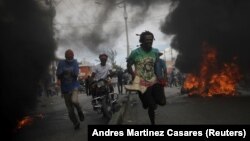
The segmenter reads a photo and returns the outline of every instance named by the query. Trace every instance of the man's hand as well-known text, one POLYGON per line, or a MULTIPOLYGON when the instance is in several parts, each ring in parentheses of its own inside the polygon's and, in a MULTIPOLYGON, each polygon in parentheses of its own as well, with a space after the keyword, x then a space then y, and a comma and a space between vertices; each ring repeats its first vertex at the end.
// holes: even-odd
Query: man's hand
POLYGON ((165 79, 161 78, 159 78, 158 81, 158 83, 164 87, 167 86, 167 81, 165 79))
POLYGON ((132 80, 133 81, 134 80, 136 75, 135 75, 134 71, 132 74, 131 72, 132 80))

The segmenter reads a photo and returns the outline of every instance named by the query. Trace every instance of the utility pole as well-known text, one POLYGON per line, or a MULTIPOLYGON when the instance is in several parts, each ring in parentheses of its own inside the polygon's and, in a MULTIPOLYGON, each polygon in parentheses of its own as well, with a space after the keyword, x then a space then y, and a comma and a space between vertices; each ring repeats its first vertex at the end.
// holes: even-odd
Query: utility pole
MULTIPOLYGON (((127 21, 128 17, 126 7, 126 0, 124 0, 122 1, 114 4, 117 5, 122 4, 123 2, 124 13, 125 27, 126 35, 127 49, 127 58, 129 55, 129 45, 128 32, 127 21)), ((103 4, 98 1, 95 1, 96 4, 103 4)))
POLYGON ((166 57, 166 50, 164 48, 164 56, 165 62, 167 60, 166 57))
POLYGON ((129 55, 129 45, 128 32, 127 21, 128 17, 126 7, 126 0, 124 2, 124 14, 125 26, 126 34, 127 48, 127 58, 129 55))
POLYGON ((173 61, 173 56, 172 51, 172 47, 170 47, 171 59, 172 63, 173 61))

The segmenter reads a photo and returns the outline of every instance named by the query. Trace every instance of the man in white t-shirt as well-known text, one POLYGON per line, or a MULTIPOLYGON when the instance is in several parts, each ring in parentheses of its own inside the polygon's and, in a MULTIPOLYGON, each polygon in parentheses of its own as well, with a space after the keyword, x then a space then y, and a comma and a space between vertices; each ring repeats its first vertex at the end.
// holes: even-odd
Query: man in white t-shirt
MULTIPOLYGON (((110 77, 112 77, 113 73, 112 71, 112 67, 106 63, 108 58, 109 57, 105 54, 100 54, 99 57, 101 63, 93 67, 92 72, 92 76, 91 76, 95 82, 96 81, 97 81, 101 79, 106 79, 110 77)), ((110 92, 113 92, 114 90, 114 89, 111 84, 111 81, 110 84, 110 92)), ((92 97, 94 93, 95 96, 95 92, 90 92, 92 93, 92 97)))
POLYGON ((92 71, 93 73, 92 72, 92 77, 94 77, 94 80, 97 81, 101 79, 106 79, 112 72, 112 67, 106 63, 108 58, 109 57, 105 54, 100 54, 99 57, 101 63, 95 66, 94 67, 92 71))

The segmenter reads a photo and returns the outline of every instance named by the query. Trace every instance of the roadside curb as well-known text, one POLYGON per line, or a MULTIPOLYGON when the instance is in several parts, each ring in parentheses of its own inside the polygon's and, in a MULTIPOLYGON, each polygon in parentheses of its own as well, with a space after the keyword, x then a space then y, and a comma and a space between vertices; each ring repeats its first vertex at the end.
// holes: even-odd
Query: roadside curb
MULTIPOLYGON (((120 106, 119 110, 113 114, 111 119, 109 120, 108 125, 120 125, 124 122, 124 118, 126 121, 126 119, 125 115, 127 111, 131 108, 131 104, 133 104, 133 101, 135 97, 134 96, 135 93, 133 91, 129 93, 128 93, 122 98, 118 101, 118 105, 120 106)), ((181 95, 179 91, 178 89, 178 91, 173 93, 174 94, 169 95, 169 92, 165 91, 166 97, 166 99, 175 98, 173 97, 179 96, 181 95)))
POLYGON ((126 112, 127 106, 129 102, 129 95, 128 95, 124 97, 118 102, 120 106, 119 110, 116 112, 114 114, 108 123, 108 125, 118 125, 122 123, 123 121, 124 113, 126 112))

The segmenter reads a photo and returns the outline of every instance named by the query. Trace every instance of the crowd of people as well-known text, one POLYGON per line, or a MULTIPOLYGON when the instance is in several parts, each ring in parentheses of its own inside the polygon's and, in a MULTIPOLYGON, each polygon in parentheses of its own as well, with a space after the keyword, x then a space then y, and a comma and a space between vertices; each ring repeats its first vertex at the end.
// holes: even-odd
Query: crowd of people
POLYGON ((92 83, 97 81, 101 79, 106 79, 109 83, 109 87, 111 92, 117 91, 119 94, 123 94, 126 92, 123 90, 129 91, 131 90, 136 91, 142 104, 143 108, 148 110, 148 115, 152 125, 156 124, 155 123, 155 111, 157 108, 157 104, 162 106, 166 105, 166 99, 165 94, 164 87, 176 87, 182 85, 184 79, 184 75, 174 69, 169 73, 167 69, 166 63, 159 57, 162 55, 157 48, 152 47, 154 39, 154 34, 148 31, 140 33, 140 47, 136 49, 131 52, 127 59, 127 69, 117 68, 114 72, 111 66, 107 63, 108 57, 105 53, 99 54, 100 63, 92 68, 92 74, 87 76, 83 79, 79 79, 79 67, 76 59, 74 59, 74 52, 70 49, 66 50, 65 55, 65 59, 60 61, 57 67, 56 74, 58 81, 57 85, 51 85, 51 89, 55 89, 53 91, 47 92, 49 96, 53 92, 59 93, 59 90, 64 99, 66 107, 67 108, 69 117, 73 124, 76 130, 80 128, 80 121, 84 121, 84 115, 81 107, 78 101, 78 96, 79 92, 84 91, 89 96, 95 97, 95 92, 91 87, 92 83), (75 113, 75 108, 77 113, 75 113))

